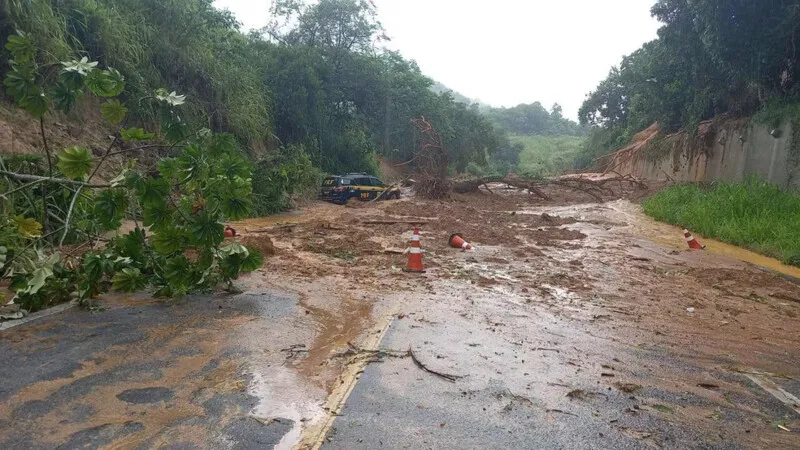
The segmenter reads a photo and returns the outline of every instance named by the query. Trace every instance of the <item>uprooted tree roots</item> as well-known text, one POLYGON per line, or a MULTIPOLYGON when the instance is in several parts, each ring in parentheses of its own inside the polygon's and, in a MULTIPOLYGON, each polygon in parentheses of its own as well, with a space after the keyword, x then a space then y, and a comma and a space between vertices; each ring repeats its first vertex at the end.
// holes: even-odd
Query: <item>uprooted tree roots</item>
POLYGON ((425 178, 416 182, 414 186, 414 189, 417 195, 422 198, 433 199, 438 199, 449 198, 451 189, 453 185, 449 180, 432 177, 434 178, 425 178))

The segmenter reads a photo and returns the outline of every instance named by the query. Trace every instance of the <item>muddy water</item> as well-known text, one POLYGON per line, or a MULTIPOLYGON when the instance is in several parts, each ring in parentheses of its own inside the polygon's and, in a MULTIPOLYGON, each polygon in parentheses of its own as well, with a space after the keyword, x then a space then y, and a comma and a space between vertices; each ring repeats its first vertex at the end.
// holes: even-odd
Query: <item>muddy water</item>
MULTIPOLYGON (((582 204, 557 207, 534 208, 524 211, 538 214, 545 213, 562 216, 571 216, 583 220, 591 220, 600 223, 605 222, 609 225, 622 225, 626 231, 633 235, 649 239, 656 243, 679 250, 685 250, 687 246, 681 229, 655 220, 645 215, 640 206, 626 200, 618 200, 600 205, 594 204, 582 204)), ((800 279, 800 268, 786 265, 776 259, 764 256, 742 248, 700 236, 695 233, 695 237, 708 247, 705 252, 722 256, 771 270, 792 277, 800 279)))
POLYGON ((315 426, 326 417, 325 402, 334 387, 334 383, 345 368, 346 359, 336 357, 353 345, 360 346, 360 340, 375 322, 373 314, 375 296, 364 289, 356 289, 343 276, 328 276, 311 281, 289 277, 277 279, 263 273, 249 282, 261 289, 285 293, 294 298, 292 310, 277 321, 272 320, 256 322, 240 329, 237 334, 239 340, 247 345, 252 356, 247 365, 252 377, 248 392, 260 400, 251 414, 263 421, 289 419, 294 423, 275 448, 281 450, 295 447, 309 428, 315 426))

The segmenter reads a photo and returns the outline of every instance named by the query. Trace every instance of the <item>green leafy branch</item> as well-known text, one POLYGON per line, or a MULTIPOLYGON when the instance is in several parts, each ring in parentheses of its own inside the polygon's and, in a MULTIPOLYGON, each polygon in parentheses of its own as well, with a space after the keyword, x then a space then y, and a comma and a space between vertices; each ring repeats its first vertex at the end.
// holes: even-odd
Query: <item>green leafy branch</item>
POLYGON ((10 279, 16 302, 31 310, 71 298, 85 302, 108 289, 130 292, 152 288, 158 296, 175 296, 212 289, 221 281, 229 284, 241 274, 261 266, 262 255, 236 242, 224 244, 224 222, 249 216, 252 191, 252 167, 230 134, 214 134, 205 129, 191 134, 174 109, 185 103, 185 96, 159 88, 149 99, 158 102, 163 111, 160 136, 163 143, 151 142, 159 136, 142 128, 124 126, 129 118, 127 106, 117 98, 125 89, 124 77, 112 68, 102 69, 87 57, 62 63, 57 77, 40 76, 32 40, 20 32, 7 42, 11 69, 2 82, 18 105, 39 120, 47 166, 46 175, 11 170, 0 162, 0 178, 9 188, 0 195, 13 207, 24 211, 13 220, 0 221, 0 232, 11 245, 0 247, 0 276, 10 279), (44 121, 49 112, 68 112, 84 94, 105 98, 100 107, 101 117, 116 133, 98 161, 86 147, 73 146, 52 154, 45 135, 44 121), (178 150, 174 157, 160 159, 155 172, 137 172, 134 160, 109 183, 94 183, 94 179, 110 156, 152 149, 178 150), (84 235, 93 249, 78 259, 63 259, 60 251, 69 238, 84 235), (126 218, 141 218, 142 224, 127 234, 105 241, 99 236, 120 228, 126 218), (127 149, 115 150, 121 141, 144 143, 127 149), (48 224, 49 217, 63 224, 55 229, 48 224), (30 200, 36 192, 42 197, 39 203, 30 200), (41 224, 33 217, 42 214, 41 224), (25 200, 17 202, 17 194, 25 200))

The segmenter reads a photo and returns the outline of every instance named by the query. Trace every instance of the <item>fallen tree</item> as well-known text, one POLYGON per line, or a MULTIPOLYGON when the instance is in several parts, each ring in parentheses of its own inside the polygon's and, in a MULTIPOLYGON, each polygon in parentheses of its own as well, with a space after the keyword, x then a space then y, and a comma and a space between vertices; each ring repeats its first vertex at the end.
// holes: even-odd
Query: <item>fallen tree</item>
POLYGON ((463 193, 479 192, 481 187, 485 187, 491 193, 488 183, 499 183, 523 190, 544 200, 552 200, 541 188, 549 186, 557 186, 567 189, 584 193, 600 202, 604 201, 604 196, 612 197, 615 193, 605 185, 611 182, 618 182, 621 186, 625 183, 631 183, 642 189, 648 188, 643 182, 628 175, 615 177, 607 177, 599 179, 593 179, 582 177, 565 177, 549 179, 541 179, 529 180, 508 176, 503 177, 499 176, 481 178, 453 183, 452 190, 457 193, 463 193))

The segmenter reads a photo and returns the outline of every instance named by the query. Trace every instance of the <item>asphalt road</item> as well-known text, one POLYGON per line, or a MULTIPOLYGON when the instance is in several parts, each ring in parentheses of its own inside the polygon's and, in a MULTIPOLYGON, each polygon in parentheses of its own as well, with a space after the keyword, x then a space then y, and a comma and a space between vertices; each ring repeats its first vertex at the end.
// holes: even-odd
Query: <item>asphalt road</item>
MULTIPOLYGON (((383 229, 383 241, 372 228, 352 230, 353 211, 363 211, 363 218, 382 217, 381 211, 322 208, 294 228, 279 227, 272 235, 280 252, 249 278, 249 293, 233 297, 211 296, 172 301, 124 297, 104 299, 95 313, 75 308, 0 332, 0 449, 59 448, 290 448, 299 443, 320 442, 327 449, 424 448, 747 448, 800 449, 800 410, 786 394, 800 394, 797 285, 736 260, 708 252, 687 252, 652 241, 675 230, 641 221, 628 203, 548 207, 546 217, 494 211, 486 220, 496 220, 497 239, 527 235, 527 243, 479 246, 476 252, 463 252, 447 247, 445 230, 423 232, 427 275, 407 274, 401 271, 404 256, 391 251, 403 225, 383 229), (352 258, 337 258, 339 249, 358 250, 352 258), (561 225, 552 216, 574 217, 561 225), (389 316, 394 317, 387 332, 381 335, 389 316), (383 352, 371 351, 377 341, 383 352)), ((440 214, 436 203, 417 213, 424 217, 440 214)), ((464 221, 481 219, 476 209, 464 221)))
MULTIPOLYGON (((768 428, 756 414, 793 421, 793 412, 741 374, 709 369, 672 355, 669 349, 627 344, 623 336, 601 332, 584 316, 560 317, 544 311, 536 311, 509 296, 480 294, 468 289, 450 289, 450 295, 430 295, 405 317, 394 321, 380 347, 393 354, 368 365, 326 438, 323 449, 428 448, 498 448, 597 449, 680 448, 733 449, 750 447, 775 448, 797 448, 800 442, 776 431, 760 437, 758 443, 741 441, 740 434, 768 428), (401 353, 411 346, 418 360, 432 370, 457 377, 454 382, 424 371, 401 353), (698 378, 706 388, 696 386, 698 378), (697 423, 685 419, 697 416, 697 423)), ((785 382, 785 388, 800 392, 795 382, 785 382)))
POLYGON ((296 298, 263 294, 234 297, 199 297, 172 304, 156 302, 142 298, 106 302, 104 310, 92 313, 76 308, 4 331, 0 335, 0 449, 101 448, 108 446, 120 448, 231 448, 244 449, 271 448, 294 426, 290 419, 274 418, 267 422, 253 417, 251 413, 260 400, 245 389, 252 380, 244 362, 250 358, 252 351, 239 341, 227 338, 233 328, 256 317, 277 321, 291 313, 297 302, 296 298))

